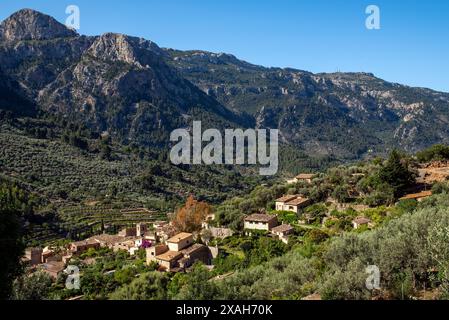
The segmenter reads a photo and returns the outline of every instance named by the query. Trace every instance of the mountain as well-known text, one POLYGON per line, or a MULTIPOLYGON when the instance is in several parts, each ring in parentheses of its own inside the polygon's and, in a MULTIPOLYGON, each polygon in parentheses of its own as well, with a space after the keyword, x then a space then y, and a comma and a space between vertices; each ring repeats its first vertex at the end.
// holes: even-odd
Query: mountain
POLYGON ((211 203, 218 203, 231 196, 244 193, 266 180, 254 174, 255 168, 224 166, 175 166, 167 159, 169 136, 172 130, 191 125, 192 119, 203 120, 203 128, 248 127, 251 120, 231 111, 183 77, 177 70, 166 63, 167 53, 152 41, 120 34, 109 33, 93 37, 79 35, 50 17, 35 11, 24 9, 14 14, 0 24, 0 181, 11 180, 60 207, 72 203, 77 205, 89 199, 100 199, 109 204, 113 202, 169 210, 192 194, 211 203))
POLYGON ((34 103, 26 99, 24 94, 21 89, 18 83, 12 80, 2 72, 0 68, 0 111, 3 110, 11 113, 17 116, 32 116, 36 115, 36 109, 34 103))
POLYGON ((6 75, 20 84, 27 98, 35 102, 41 111, 83 124, 97 132, 106 132, 124 143, 134 142, 143 145, 161 146, 167 144, 169 132, 177 128, 189 126, 192 118, 201 119, 211 127, 218 127, 244 125, 245 120, 233 113, 178 74, 177 70, 167 65, 164 58, 165 52, 154 43, 150 41, 120 34, 109 33, 95 37, 80 36, 48 16, 31 10, 25 9, 14 14, 0 24, 0 63, 6 75))
POLYGON ((53 18, 49 16, 30 9, 23 9, 15 13, 5 20, 3 22, 0 27, 0 40, 5 41, 12 41, 10 42, 25 40, 46 40, 58 38, 68 38, 77 36, 76 32, 67 28, 53 18))
POLYGON ((165 49, 170 58, 168 63, 178 69, 186 78, 234 112, 248 112, 254 119, 258 126, 266 126, 279 128, 284 143, 296 146, 311 153, 340 155, 344 157, 363 156, 369 151, 381 153, 387 148, 397 147, 412 152, 435 143, 449 143, 448 127, 449 115, 449 94, 421 88, 414 88, 385 81, 367 73, 345 73, 315 74, 295 69, 267 68, 244 62, 229 54, 219 54, 202 51, 184 51, 165 49))
MULTIPOLYGON (((34 105, 41 114, 81 124, 98 134, 106 132, 119 143, 161 147, 167 145, 169 134, 173 129, 190 126, 193 119, 200 120, 208 127, 279 128, 282 145, 296 154, 346 160, 356 159, 372 154, 382 154, 395 147, 413 152, 435 143, 449 143, 449 94, 387 82, 368 73, 341 73, 319 74, 288 68, 267 68, 242 61, 229 54, 218 54, 202 51, 183 51, 161 48, 151 41, 121 34, 107 33, 100 36, 85 36, 77 34, 47 15, 24 8, 3 21, 0 26, 0 62, 3 91, 15 87, 10 96, 18 95, 34 105)), ((287 157, 293 161, 299 157, 287 157)))

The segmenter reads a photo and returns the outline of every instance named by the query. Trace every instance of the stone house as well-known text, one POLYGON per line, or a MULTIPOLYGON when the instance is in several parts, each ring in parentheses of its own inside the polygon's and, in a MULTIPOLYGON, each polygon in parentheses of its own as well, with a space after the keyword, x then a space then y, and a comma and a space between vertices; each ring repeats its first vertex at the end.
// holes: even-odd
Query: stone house
POLYGON ((261 214, 254 214, 247 216, 244 220, 244 229, 253 230, 269 231, 278 224, 277 216, 273 215, 261 214))
POLYGON ((157 256, 156 257, 156 262, 167 271, 171 271, 178 266, 177 262, 184 256, 181 252, 173 251, 167 251, 157 256))
POLYGON ((299 214, 303 208, 304 208, 311 204, 311 201, 307 198, 303 197, 300 195, 288 195, 280 198, 275 201, 275 207, 276 211, 286 211, 293 212, 297 214, 299 214))
POLYGON ((275 200, 275 210, 278 211, 284 211, 284 209, 285 203, 295 199, 300 196, 298 195, 286 195, 280 198, 275 200))
POLYGON ((363 217, 358 217, 352 221, 353 227, 355 229, 357 229, 364 225, 368 225, 366 226, 371 227, 373 226, 372 222, 369 218, 363 217))
POLYGON ((42 254, 43 250, 40 248, 30 248, 25 251, 25 257, 29 262, 32 266, 37 265, 43 262, 42 259, 42 254))
POLYGON ((63 272, 65 268, 65 264, 61 261, 51 261, 40 265, 40 269, 44 272, 51 276, 54 280, 55 279, 63 272))
POLYGON ((140 237, 145 235, 146 234, 148 230, 148 226, 146 224, 142 223, 138 223, 136 226, 136 236, 140 237))
POLYGON ((281 241, 287 244, 288 242, 288 237, 294 232, 294 228, 290 225, 288 224, 284 224, 273 228, 271 231, 272 234, 278 236, 281 241))
POLYGON ((180 251, 185 248, 193 244, 194 240, 193 239, 193 235, 189 233, 180 233, 167 240, 166 243, 168 246, 170 251, 180 251))
POLYGON ((86 251, 91 248, 95 249, 99 249, 101 246, 100 242, 97 241, 93 239, 88 239, 83 241, 79 241, 71 243, 69 248, 72 253, 75 254, 80 254, 86 251))
POLYGON ((201 261, 206 264, 210 264, 212 259, 212 254, 208 246, 200 244, 193 244, 193 235, 189 233, 181 233, 167 240, 166 244, 160 244, 146 249, 146 261, 148 265, 152 262, 157 262, 161 267, 167 271, 172 272, 180 271, 184 270, 192 265, 197 261, 201 261))
POLYGON ((137 229, 135 228, 137 227, 131 227, 129 228, 125 228, 121 230, 118 234, 120 236, 125 237, 129 237, 136 236, 137 229))
POLYGON ((309 174, 303 173, 296 176, 296 177, 290 180, 286 180, 288 184, 292 184, 300 182, 305 182, 309 184, 311 184, 313 180, 316 176, 315 174, 309 174))
POLYGON ((290 225, 288 224, 284 224, 273 228, 271 231, 271 233, 280 237, 285 237, 292 234, 294 232, 294 228, 290 225))

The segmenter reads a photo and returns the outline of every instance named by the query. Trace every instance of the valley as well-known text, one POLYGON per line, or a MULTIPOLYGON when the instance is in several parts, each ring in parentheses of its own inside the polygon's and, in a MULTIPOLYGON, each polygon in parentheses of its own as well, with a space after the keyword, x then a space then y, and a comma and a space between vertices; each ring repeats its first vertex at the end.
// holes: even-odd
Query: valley
POLYGON ((342 300, 448 299, 449 185, 449 94, 385 81, 370 73, 316 73, 290 68, 264 67, 240 60, 232 54, 161 48, 154 41, 118 33, 106 33, 96 36, 81 35, 44 13, 23 8, 0 23, 0 243, 6 258, 0 269, 0 299, 33 300, 342 300), (265 137, 272 132, 271 141, 280 141, 267 147, 256 157, 245 145, 265 137), (81 271, 80 288, 67 288, 68 267, 81 271), (382 273, 375 288, 366 287, 367 265, 382 273), (263 176, 264 164, 279 170, 263 176))

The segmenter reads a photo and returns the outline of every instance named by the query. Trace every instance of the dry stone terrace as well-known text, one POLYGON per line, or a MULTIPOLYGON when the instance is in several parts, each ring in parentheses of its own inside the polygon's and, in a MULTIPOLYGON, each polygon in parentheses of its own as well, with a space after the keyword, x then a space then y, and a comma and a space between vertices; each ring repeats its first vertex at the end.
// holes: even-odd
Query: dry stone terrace
POLYGON ((167 219, 167 215, 164 213, 153 211, 141 207, 115 208, 108 206, 97 205, 93 206, 88 206, 81 205, 77 206, 63 206, 59 211, 57 218, 52 229, 41 229, 37 226, 33 226, 33 231, 29 232, 31 236, 29 240, 38 242, 49 243, 65 238, 68 233, 73 237, 85 234, 94 234, 100 231, 103 225, 109 229, 115 230, 123 226, 135 224, 142 222, 150 223, 161 220, 167 219))

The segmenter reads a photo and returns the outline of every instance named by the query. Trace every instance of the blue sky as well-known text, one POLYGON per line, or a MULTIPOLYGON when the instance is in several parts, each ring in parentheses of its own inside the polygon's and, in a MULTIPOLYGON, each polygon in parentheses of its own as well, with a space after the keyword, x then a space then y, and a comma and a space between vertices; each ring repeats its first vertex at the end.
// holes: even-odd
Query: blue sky
POLYGON ((357 71, 371 72, 383 79, 413 86, 427 87, 449 93, 449 0, 369 0, 191 0, 130 0, 126 1, 110 0, 0 0, 0 20, 4 19, 16 10, 27 7, 47 13, 64 22, 66 18, 65 7, 72 4, 79 6, 81 13, 81 34, 95 35, 107 32, 118 32, 146 38, 154 41, 161 46, 185 50, 194 49, 231 53, 249 62, 266 66, 291 67, 314 72, 357 71), (365 28, 365 8, 371 4, 379 6, 381 14, 381 30, 369 30, 365 28))

